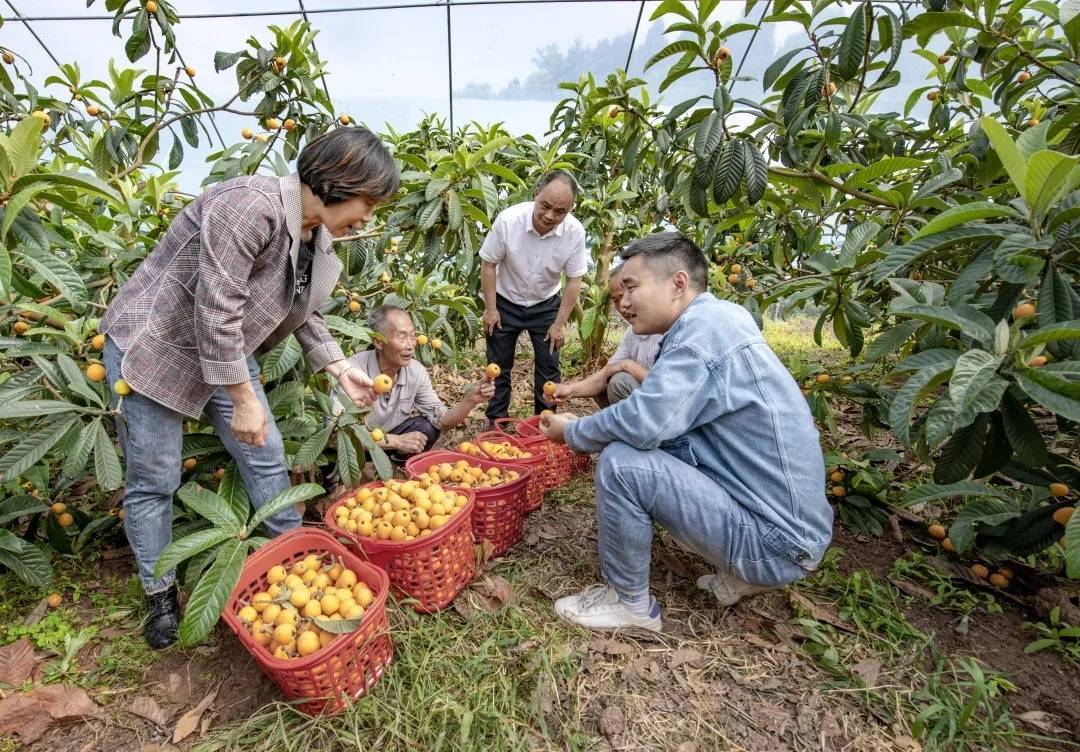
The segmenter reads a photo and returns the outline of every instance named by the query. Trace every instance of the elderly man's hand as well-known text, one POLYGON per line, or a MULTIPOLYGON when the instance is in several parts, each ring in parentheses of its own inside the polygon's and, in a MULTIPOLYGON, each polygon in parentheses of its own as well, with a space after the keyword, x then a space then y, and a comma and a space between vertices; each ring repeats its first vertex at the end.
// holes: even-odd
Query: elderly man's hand
POLYGON ((542 415, 540 423, 540 428, 548 439, 561 444, 565 444, 565 429, 568 424, 578 419, 578 417, 572 414, 566 413, 564 414, 556 414, 542 415))
POLYGON ((358 368, 350 368, 338 376, 338 383, 347 396, 351 399, 356 406, 361 407, 370 406, 374 401, 376 396, 372 388, 372 380, 358 368))
POLYGON ((385 441, 387 448, 391 449, 407 455, 414 455, 423 451, 427 443, 427 437, 422 432, 409 432, 409 433, 398 435, 392 434, 386 436, 385 441))
POLYGON ((494 394, 494 383, 484 380, 472 385, 464 397, 473 407, 490 400, 494 394))

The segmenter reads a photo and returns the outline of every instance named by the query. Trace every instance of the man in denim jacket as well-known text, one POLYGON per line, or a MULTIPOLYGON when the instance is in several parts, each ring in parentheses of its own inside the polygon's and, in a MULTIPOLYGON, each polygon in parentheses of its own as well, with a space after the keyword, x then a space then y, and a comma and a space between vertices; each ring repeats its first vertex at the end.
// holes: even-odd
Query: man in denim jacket
POLYGON ((601 452, 596 473, 599 554, 603 583, 555 602, 556 613, 570 622, 602 631, 633 627, 661 630, 660 608, 649 592, 650 551, 655 521, 716 567, 716 573, 698 578, 698 587, 713 593, 721 605, 732 605, 744 596, 800 580, 821 560, 831 538, 833 512, 824 495, 825 469, 817 431, 800 388, 769 347, 747 310, 707 293, 707 260, 696 245, 677 232, 650 234, 623 249, 625 299, 635 334, 665 333, 659 358, 642 385, 624 400, 591 416, 549 415, 541 423, 547 436, 580 452, 601 452))

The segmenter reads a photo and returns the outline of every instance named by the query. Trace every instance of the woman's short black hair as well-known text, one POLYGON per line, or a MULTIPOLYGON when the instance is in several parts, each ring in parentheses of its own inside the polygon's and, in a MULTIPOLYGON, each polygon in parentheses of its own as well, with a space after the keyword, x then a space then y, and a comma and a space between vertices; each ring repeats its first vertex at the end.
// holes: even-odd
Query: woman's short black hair
POLYGON ((400 185, 400 175, 396 164, 388 149, 374 133, 361 125, 331 130, 312 140, 302 150, 298 159, 299 178, 325 205, 332 205, 361 195, 377 203, 387 200, 396 194, 400 185))

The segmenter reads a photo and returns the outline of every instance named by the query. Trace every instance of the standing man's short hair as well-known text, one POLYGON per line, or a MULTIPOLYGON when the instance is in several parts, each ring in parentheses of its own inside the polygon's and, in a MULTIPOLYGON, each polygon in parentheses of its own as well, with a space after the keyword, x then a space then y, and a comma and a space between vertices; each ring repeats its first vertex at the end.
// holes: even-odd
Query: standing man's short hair
POLYGON ((708 286, 708 263, 702 250, 692 241, 680 232, 671 231, 650 234, 629 243, 619 254, 624 261, 639 255, 655 275, 671 276, 680 271, 685 271, 694 289, 700 292, 706 291, 708 286))
POLYGON ((569 172, 560 169, 556 169, 548 172, 542 176, 538 182, 534 191, 534 195, 539 193, 550 184, 557 181, 563 181, 567 183, 571 191, 575 202, 578 196, 579 190, 577 182, 569 172))

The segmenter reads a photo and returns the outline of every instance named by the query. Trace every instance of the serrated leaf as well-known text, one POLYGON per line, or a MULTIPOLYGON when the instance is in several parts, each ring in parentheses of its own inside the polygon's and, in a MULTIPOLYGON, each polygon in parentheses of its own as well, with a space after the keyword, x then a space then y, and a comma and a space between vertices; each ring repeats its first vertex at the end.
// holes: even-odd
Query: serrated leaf
POLYGON ((230 539, 222 543, 212 565, 199 580, 186 605, 185 613, 180 625, 179 635, 183 645, 190 646, 199 642, 209 634, 218 621, 229 595, 239 580, 243 564, 249 548, 247 541, 230 539))
POLYGON ((871 14, 870 3, 865 2, 854 10, 848 20, 837 44, 836 55, 833 64, 833 71, 842 80, 852 79, 862 68, 863 62, 867 52, 869 42, 868 31, 871 21, 871 14))
POLYGON ((906 266, 930 253, 954 247, 964 243, 992 240, 1000 240, 1004 235, 1004 231, 991 225, 981 225, 973 227, 956 227, 911 241, 901 246, 895 246, 885 249, 886 255, 874 268, 874 282, 880 283, 906 266))
POLYGON ((178 495, 184 505, 216 526, 228 531, 233 535, 238 535, 243 525, 243 519, 236 516, 229 503, 212 491, 203 487, 194 481, 190 481, 178 490, 178 495))
POLYGON ((916 372, 906 383, 897 390, 889 407, 889 423, 895 436, 905 445, 911 444, 910 426, 910 418, 916 406, 922 397, 947 378, 952 364, 944 363, 928 367, 916 372))
POLYGON ((977 525, 990 527, 1002 524, 1014 518, 1019 516, 1019 512, 1012 508, 1003 500, 996 498, 979 498, 968 501, 954 518, 949 527, 949 537, 958 552, 962 553, 968 551, 974 541, 977 525))
POLYGON ((218 486, 217 493, 221 498, 225 500, 237 519, 246 519, 250 512, 250 502, 238 463, 230 462, 224 469, 224 474, 218 486))
POLYGON ((300 360, 303 354, 301 346, 294 336, 291 335, 273 348, 264 357, 260 366, 261 372, 268 382, 276 381, 281 378, 293 368, 300 360))
POLYGON ((181 562, 215 546, 235 536, 230 531, 219 527, 213 527, 204 529, 170 542, 159 555, 154 570, 154 578, 159 579, 172 570, 181 562))
POLYGON ((329 440, 330 436, 334 429, 334 425, 329 425, 315 433, 304 442, 293 458, 293 465, 305 469, 311 467, 326 447, 329 440))
POLYGON ((980 121, 980 127, 986 135, 1011 179, 1016 190, 1030 205, 1031 199, 1025 193, 1027 166, 1024 157, 1003 126, 994 119, 989 117, 983 117, 980 121))
POLYGON ((713 199, 717 204, 722 204, 734 197, 742 180, 745 168, 744 158, 745 154, 742 148, 734 141, 728 141, 722 148, 713 177, 712 189, 713 199))
POLYGON ((256 510, 246 527, 249 534, 267 519, 292 506, 325 493, 322 486, 312 483, 305 483, 290 487, 282 491, 256 510))
POLYGON ((961 409, 967 406, 971 400, 993 377, 1001 363, 1002 358, 980 349, 973 349, 962 353, 955 363, 949 385, 949 393, 956 406, 961 409))
POLYGON ((1074 422, 1080 422, 1080 383, 1064 379, 1045 369, 1024 368, 1017 373, 1017 382, 1027 395, 1056 414, 1074 422))
POLYGON ((348 486, 356 486, 362 479, 361 470, 356 449, 352 442, 347 431, 339 430, 337 434, 337 470, 342 483, 348 486))
POLYGON ((105 428, 101 423, 97 422, 97 430, 94 442, 95 475, 99 484, 106 490, 117 490, 123 483, 123 472, 114 445, 105 428))
POLYGON ((754 205, 763 197, 768 186, 768 164, 764 154, 755 146, 743 139, 737 142, 742 146, 744 153, 746 198, 749 205, 754 205))
POLYGON ((873 362, 893 353, 905 344, 924 323, 917 321, 904 321, 880 334, 866 349, 864 356, 865 362, 873 362))
POLYGON ((19 495, 10 497, 0 502, 0 524, 25 516, 49 512, 49 506, 41 500, 29 495, 19 495))
POLYGON ((990 420, 986 415, 980 415, 968 426, 957 431, 943 446, 935 463, 933 476, 936 483, 947 484, 959 481, 968 477, 979 460, 990 420))
POLYGON ((877 235, 881 228, 879 224, 872 220, 868 220, 847 231, 837 264, 839 268, 849 268, 853 266, 857 257, 866 247, 869 242, 877 235))
POLYGON ((23 583, 42 590, 48 588, 52 580, 53 572, 49 558, 39 547, 15 535, 9 530, 0 528, 0 563, 10 569, 23 583))
POLYGON ((918 231, 910 240, 914 240, 946 230, 954 226, 972 221, 990 218, 1012 216, 1016 214, 1009 207, 989 202, 972 202, 972 203, 953 206, 935 217, 918 231))
POLYGON ((5 481, 13 480, 41 460, 58 441, 79 421, 76 417, 56 421, 35 431, 0 458, 0 480, 5 481))

